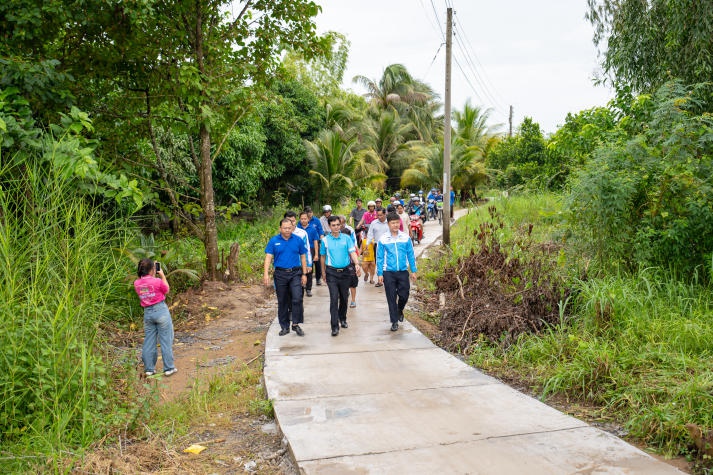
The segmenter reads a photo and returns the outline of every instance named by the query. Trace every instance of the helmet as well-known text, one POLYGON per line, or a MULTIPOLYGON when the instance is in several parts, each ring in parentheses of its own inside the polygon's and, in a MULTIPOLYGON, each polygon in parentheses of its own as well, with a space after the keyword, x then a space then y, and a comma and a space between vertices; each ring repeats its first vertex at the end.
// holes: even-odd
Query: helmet
POLYGON ((411 197, 409 198, 414 198, 416 195, 413 193, 412 192, 409 196, 411 197))
POLYGON ((329 205, 324 205, 322 209, 323 212, 330 211, 332 211, 332 207, 329 205))
POLYGON ((401 194, 398 192, 397 192, 393 195, 398 199, 402 198, 401 197, 401 194))
POLYGON ((375 201, 371 200, 367 203, 367 207, 372 206, 376 206, 376 205, 375 201))
POLYGON ((414 202, 420 202, 420 198, 417 196, 416 195, 413 199, 414 202))

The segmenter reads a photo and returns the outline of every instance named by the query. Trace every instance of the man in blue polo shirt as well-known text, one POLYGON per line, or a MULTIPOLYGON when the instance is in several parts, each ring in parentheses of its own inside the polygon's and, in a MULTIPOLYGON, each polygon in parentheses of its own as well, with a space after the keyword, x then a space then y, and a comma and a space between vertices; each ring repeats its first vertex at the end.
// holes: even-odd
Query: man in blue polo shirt
POLYGON ((376 266, 379 283, 383 283, 388 306, 392 332, 398 330, 398 322, 404 320, 403 311, 409 297, 410 286, 408 269, 411 269, 411 279, 415 281, 417 276, 417 269, 412 241, 407 233, 398 230, 402 221, 397 213, 389 213, 387 217, 389 232, 381 236, 376 252, 376 266))
POLYGON ((347 318, 347 303, 352 277, 356 274, 357 280, 361 273, 361 269, 356 251, 354 239, 349 235, 341 233, 341 221, 338 216, 330 215, 327 220, 330 232, 322 238, 320 246, 321 268, 329 290, 330 298, 330 322, 333 336, 339 335, 340 327, 348 329, 347 318))
MULTIPOLYGON (((323 228, 321 222, 320 218, 314 216, 313 209, 309 206, 305 206, 304 209, 308 214, 309 221, 309 225, 316 231, 320 239, 323 235, 329 231, 323 228)), ((322 277, 321 268, 318 264, 313 270, 316 281, 316 285, 320 286, 322 277)), ((316 249, 314 255, 318 255, 318 249, 316 249)))
POLYGON ((303 321, 304 316, 302 287, 306 284, 307 274, 307 249, 303 240, 292 233, 294 227, 290 218, 284 218, 280 224, 280 233, 270 239, 265 249, 264 272, 263 280, 266 286, 270 286, 269 268, 274 258, 274 285, 276 290, 278 305, 278 318, 281 328, 279 335, 283 336, 290 332, 290 306, 291 308, 292 328, 298 336, 304 336, 304 332, 299 326, 303 321))

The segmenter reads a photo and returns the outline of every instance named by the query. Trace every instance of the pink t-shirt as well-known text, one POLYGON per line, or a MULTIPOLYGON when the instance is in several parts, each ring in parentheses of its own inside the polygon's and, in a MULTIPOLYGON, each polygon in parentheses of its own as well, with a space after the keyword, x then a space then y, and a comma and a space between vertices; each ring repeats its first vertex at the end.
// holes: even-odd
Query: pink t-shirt
POLYGON ((377 215, 376 211, 370 212, 371 211, 366 211, 363 216, 363 218, 364 224, 369 225, 375 220, 377 219, 377 215))
POLYGON ((165 300, 165 295, 169 292, 169 287, 159 278, 148 275, 134 281, 134 287, 139 297, 141 306, 146 307, 150 306, 165 300))

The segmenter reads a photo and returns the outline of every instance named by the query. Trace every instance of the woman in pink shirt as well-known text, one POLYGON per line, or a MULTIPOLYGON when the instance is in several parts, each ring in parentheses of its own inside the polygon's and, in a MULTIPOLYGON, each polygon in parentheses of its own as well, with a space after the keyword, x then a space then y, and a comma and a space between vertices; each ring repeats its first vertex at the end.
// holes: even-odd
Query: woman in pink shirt
POLYGON ((156 373, 157 351, 157 339, 161 347, 164 375, 170 376, 176 373, 172 348, 174 336, 174 331, 170 312, 165 302, 165 298, 170 288, 163 271, 152 259, 142 259, 138 264, 138 279, 134 281, 134 287, 139 297, 141 305, 144 309, 144 329, 145 335, 142 350, 142 358, 146 375, 151 376, 156 373))

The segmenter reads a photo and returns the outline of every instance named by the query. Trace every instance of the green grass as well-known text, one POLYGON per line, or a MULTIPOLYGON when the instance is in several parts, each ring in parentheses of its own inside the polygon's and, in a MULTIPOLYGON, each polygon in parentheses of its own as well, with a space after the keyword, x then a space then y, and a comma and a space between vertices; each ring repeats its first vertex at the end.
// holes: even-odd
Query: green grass
POLYGON ((4 473, 26 469, 35 457, 50 461, 66 451, 74 451, 91 443, 104 434, 108 426, 121 416, 122 406, 116 402, 116 394, 111 386, 110 361, 98 332, 101 322, 116 317, 127 304, 124 289, 125 270, 110 249, 123 247, 125 241, 118 224, 107 220, 98 213, 62 179, 27 165, 22 177, 1 177, 4 185, 0 193, 0 313, 3 323, 0 327, 0 438, 6 456, 0 458, 0 468, 4 473))
POLYGON ((430 260, 435 269, 468 253, 476 245, 473 234, 481 223, 488 220, 487 206, 496 205, 504 224, 498 236, 513 255, 530 252, 533 247, 523 237, 523 225, 533 223, 532 242, 554 241, 565 245, 558 258, 559 266, 575 291, 569 302, 572 312, 557 325, 538 335, 523 335, 514 345, 503 347, 483 343, 470 357, 471 364, 498 374, 518 374, 545 398, 554 395, 585 401, 601 408, 602 417, 612 418, 624 425, 632 436, 667 454, 687 454, 691 442, 683 425, 691 422, 708 429, 713 428, 713 288, 694 280, 688 284, 660 269, 644 269, 633 275, 606 275, 583 280, 577 279, 586 265, 581 256, 570 252, 566 245, 568 236, 559 198, 553 195, 513 196, 487 204, 457 223, 452 232, 452 254, 430 260))

